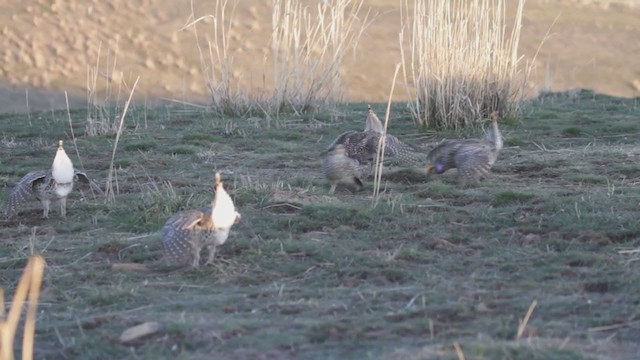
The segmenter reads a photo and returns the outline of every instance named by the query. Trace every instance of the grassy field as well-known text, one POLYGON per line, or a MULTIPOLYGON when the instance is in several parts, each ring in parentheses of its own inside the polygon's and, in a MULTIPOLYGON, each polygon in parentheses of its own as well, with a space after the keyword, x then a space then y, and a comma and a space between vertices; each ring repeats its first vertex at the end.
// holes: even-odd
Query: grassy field
MULTIPOLYGON (((494 168, 494 175, 477 187, 459 189, 455 171, 428 179, 423 169, 385 168, 379 206, 371 208, 372 176, 360 194, 341 188, 331 197, 321 173, 321 152, 341 131, 363 128, 367 104, 346 104, 337 111, 268 121, 260 118, 220 119, 192 108, 130 109, 116 155, 117 195, 114 204, 95 199, 80 185, 68 201, 67 219, 62 221, 56 204, 49 220, 41 220, 41 208, 35 199, 25 205, 18 219, 0 221, 0 284, 11 297, 29 253, 41 253, 47 261, 36 332, 35 355, 39 359, 459 359, 452 344, 458 343, 467 359, 640 359, 640 224, 637 213, 640 202, 640 100, 619 99, 583 91, 576 94, 547 94, 525 105, 522 118, 501 124, 506 143, 494 168), (216 266, 177 270, 163 265, 159 230, 171 214, 180 209, 200 207, 211 202, 214 169, 224 172, 227 187, 243 217, 218 254, 216 266), (117 340, 125 329, 147 321, 160 321, 163 330, 128 345, 117 340), (537 304, 519 339, 518 327, 534 300, 537 304), (142 269, 118 264, 143 263, 142 269)), ((105 184, 115 136, 84 136, 85 110, 70 111, 80 160, 73 144, 66 112, 0 115, 0 187, 8 189, 28 171, 50 167, 57 139, 63 139, 74 164, 105 184)), ((389 132, 426 149, 442 137, 482 136, 478 128, 465 134, 439 133, 435 138, 417 134, 403 104, 394 104, 389 132)), ((373 106, 382 115, 383 105, 373 106)))

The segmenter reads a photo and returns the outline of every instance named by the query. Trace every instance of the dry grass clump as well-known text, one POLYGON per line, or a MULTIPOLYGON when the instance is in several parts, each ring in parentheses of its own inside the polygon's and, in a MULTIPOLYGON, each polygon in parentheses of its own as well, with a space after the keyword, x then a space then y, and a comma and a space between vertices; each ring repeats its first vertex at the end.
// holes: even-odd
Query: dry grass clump
POLYGON ((14 354, 13 343, 17 329, 21 312, 24 304, 27 303, 27 311, 23 333, 22 358, 28 360, 33 358, 33 352, 35 331, 36 313, 38 301, 43 275, 45 263, 44 259, 40 256, 33 256, 29 260, 17 287, 8 316, 4 318, 4 298, 3 293, 0 288, 0 360, 10 360, 14 359, 14 354))
POLYGON ((211 97, 211 107, 218 113, 230 115, 241 115, 252 110, 251 96, 240 89, 233 74, 233 58, 229 51, 235 6, 230 11, 228 8, 229 0, 216 0, 213 14, 196 19, 192 0, 191 4, 191 11, 190 22, 181 29, 192 27, 198 48, 201 67, 206 85, 211 97), (213 40, 209 40, 206 52, 200 45, 199 34, 195 25, 199 22, 208 18, 212 19, 213 40))
POLYGON ((304 113, 329 103, 343 101, 344 95, 339 69, 343 59, 357 44, 361 35, 368 24, 368 13, 362 19, 358 15, 361 11, 363 0, 329 0, 321 2, 314 10, 302 5, 299 0, 274 0, 272 11, 272 30, 270 44, 270 56, 264 57, 265 69, 272 69, 252 78, 262 78, 262 83, 258 88, 246 89, 239 87, 239 76, 234 76, 233 57, 229 51, 235 6, 230 8, 228 0, 216 0, 215 14, 196 19, 192 9, 191 20, 184 28, 193 27, 197 42, 199 38, 195 24, 206 18, 213 18, 213 39, 208 42, 208 48, 206 52, 199 46, 201 66, 212 101, 212 108, 217 112, 228 115, 245 115, 252 112, 261 112, 269 115, 283 112, 304 113))
MULTIPOLYGON (((515 20, 511 31, 507 32, 505 0, 444 1, 432 0, 416 0, 412 13, 406 3, 403 18, 409 25, 409 57, 402 51, 406 83, 411 85, 409 92, 411 110, 416 123, 423 126, 454 128, 461 128, 480 121, 494 111, 498 111, 502 116, 514 116, 518 113, 528 70, 523 71, 518 51, 524 0, 518 0, 515 20)), ((405 31, 404 25, 399 39, 402 43, 405 31)))
POLYGON ((274 0, 272 20, 272 34, 271 45, 274 74, 274 91, 268 102, 271 111, 279 111, 290 107, 296 112, 306 112, 318 106, 324 105, 328 102, 344 100, 339 68, 345 55, 355 47, 366 26, 367 14, 362 21, 358 18, 363 0, 333 0, 321 2, 317 7, 315 14, 297 0, 274 0))

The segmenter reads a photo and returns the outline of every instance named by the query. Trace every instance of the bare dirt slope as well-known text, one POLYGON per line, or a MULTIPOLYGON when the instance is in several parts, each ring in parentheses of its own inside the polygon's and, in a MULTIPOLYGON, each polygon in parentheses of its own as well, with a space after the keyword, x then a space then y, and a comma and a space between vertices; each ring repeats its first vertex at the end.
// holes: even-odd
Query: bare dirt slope
MULTIPOLYGON (((25 89, 29 89, 29 105, 31 110, 65 107, 64 91, 68 92, 72 106, 82 106, 85 102, 89 67, 98 65, 100 72, 97 88, 103 88, 110 79, 115 86, 123 80, 130 86, 138 75, 141 80, 136 92, 138 100, 177 99, 191 101, 206 101, 206 91, 202 77, 198 52, 193 32, 189 30, 179 31, 188 20, 191 11, 188 1, 156 0, 102 2, 98 1, 27 0, 20 2, 2 2, 0 10, 0 112, 21 112, 27 110, 25 89)), ((531 83, 532 90, 548 89, 557 90, 578 87, 593 89, 598 92, 627 97, 640 95, 640 1, 527 1, 522 33, 521 50, 526 59, 532 59, 549 28, 555 23, 535 62, 536 66, 531 83)), ((365 3, 377 17, 364 35, 357 49, 355 59, 351 58, 343 65, 343 74, 349 90, 350 100, 380 101, 386 99, 394 64, 400 60, 398 33, 400 26, 399 2, 394 1, 370 0, 365 3)), ((264 68, 263 58, 267 53, 271 21, 270 1, 242 0, 236 10, 230 46, 237 74, 242 76, 244 84, 259 82, 264 68)), ((196 1, 194 7, 196 18, 214 13, 215 0, 196 1)), ((212 36, 210 22, 200 28, 200 37, 212 36)))

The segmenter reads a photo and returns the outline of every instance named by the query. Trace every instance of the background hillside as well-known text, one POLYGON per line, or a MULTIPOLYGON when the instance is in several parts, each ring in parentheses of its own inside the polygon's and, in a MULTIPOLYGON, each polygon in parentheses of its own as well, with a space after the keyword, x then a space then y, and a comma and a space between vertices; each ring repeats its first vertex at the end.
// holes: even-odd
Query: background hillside
MULTIPOLYGON (((103 2, 99 1, 28 0, 20 2, 3 2, 0 6, 0 55, 0 112, 22 112, 26 110, 25 89, 29 89, 29 106, 33 110, 65 107, 64 90, 69 93, 72 108, 85 103, 89 67, 98 65, 101 76, 97 88, 104 87, 108 78, 118 85, 122 78, 130 87, 137 76, 141 78, 136 94, 138 100, 149 103, 164 99, 175 99, 196 102, 206 101, 206 91, 202 75, 195 38, 191 29, 179 31, 188 21, 191 11, 188 1, 156 0, 103 2)), ((599 93, 627 97, 640 96, 640 1, 537 1, 531 0, 526 3, 520 49, 525 61, 531 60, 550 27, 550 35, 540 50, 530 84, 531 95, 542 89, 561 90, 578 87, 592 89, 599 93)), ((400 28, 399 1, 367 0, 364 7, 377 15, 362 37, 354 57, 350 57, 341 70, 348 88, 349 100, 383 101, 387 96, 394 66, 400 59, 398 35, 400 28)), ((270 1, 243 1, 237 6, 231 35, 230 52, 233 57, 237 76, 245 86, 259 86, 265 66, 262 60, 268 52, 271 23, 270 1)), ((199 17, 214 13, 215 0, 197 1, 193 3, 195 16, 199 17)), ((211 34, 210 22, 201 24, 199 31, 203 45, 211 34)), ((406 97, 403 91, 396 91, 397 100, 406 97)))

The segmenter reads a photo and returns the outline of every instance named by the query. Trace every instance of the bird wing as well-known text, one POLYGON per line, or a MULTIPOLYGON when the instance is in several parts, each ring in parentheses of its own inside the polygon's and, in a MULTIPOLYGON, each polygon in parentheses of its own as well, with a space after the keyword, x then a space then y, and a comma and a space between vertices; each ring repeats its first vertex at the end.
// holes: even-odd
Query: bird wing
POLYGON ((427 158, 431 160, 445 155, 447 153, 454 153, 463 143, 459 140, 454 140, 446 139, 442 141, 428 153, 427 158))
MULTIPOLYGON (((414 165, 420 164, 422 162, 420 159, 420 152, 414 147, 400 140, 396 137, 392 135, 386 135, 385 146, 385 156, 396 157, 402 162, 414 165)), ((375 143, 376 151, 377 149, 377 140, 375 143)))
POLYGON ((326 152, 330 151, 334 149, 336 145, 340 144, 345 145, 351 142, 351 137, 355 134, 360 133, 356 131, 348 131, 341 134, 329 145, 325 151, 326 152))
POLYGON ((456 166, 455 160, 454 158, 458 150, 463 144, 463 140, 451 140, 445 139, 428 153, 427 158, 428 162, 434 165, 439 162, 444 167, 443 172, 451 168, 455 168, 456 166))
POLYGON ((344 133, 340 140, 339 144, 342 144, 345 148, 347 157, 356 160, 360 164, 364 164, 368 162, 373 158, 373 154, 367 146, 370 137, 373 132, 357 132, 353 131, 353 132, 344 133))
MULTIPOLYGON (((364 131, 360 132, 354 131, 349 131, 342 134, 328 147, 328 151, 332 150, 336 145, 340 144, 344 145, 348 157, 357 160, 359 164, 364 164, 372 161, 376 156, 378 147, 382 134, 375 131, 364 131)), ((385 146, 385 156, 392 157, 397 157, 400 161, 414 165, 420 163, 420 152, 413 147, 401 141, 396 137, 392 135, 386 135, 385 146)))
POLYGON ((80 171, 76 169, 74 169, 74 173, 75 179, 79 182, 87 184, 89 184, 91 190, 94 195, 95 195, 96 193, 104 198, 105 194, 98 183, 94 180, 89 178, 86 174, 85 172, 80 171))
POLYGON ((458 169, 465 182, 472 183, 478 182, 480 178, 488 176, 491 167, 490 163, 491 145, 483 141, 467 141, 460 146, 456 152, 455 157, 455 162, 458 169))
POLYGON ((185 264, 191 259, 193 246, 192 243, 194 236, 192 230, 194 226, 200 222, 205 215, 202 211, 194 210, 176 213, 165 224, 162 229, 163 251, 169 262, 178 265, 185 264))
POLYGON ((27 194, 32 192, 33 186, 38 183, 46 180, 51 171, 46 170, 41 170, 39 171, 34 171, 27 174, 14 186, 9 195, 5 205, 5 215, 10 218, 17 214, 18 209, 27 199, 27 194))
POLYGON ((205 213, 199 210, 191 210, 187 211, 180 212, 171 217, 165 224, 163 228, 163 238, 167 234, 169 230, 179 231, 184 232, 188 232, 206 216, 205 213))

